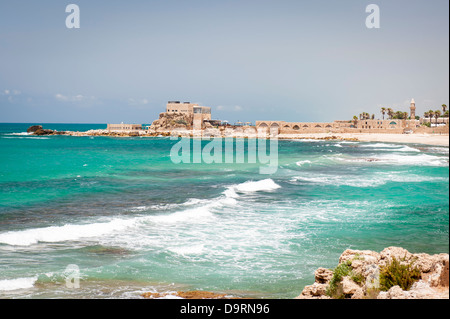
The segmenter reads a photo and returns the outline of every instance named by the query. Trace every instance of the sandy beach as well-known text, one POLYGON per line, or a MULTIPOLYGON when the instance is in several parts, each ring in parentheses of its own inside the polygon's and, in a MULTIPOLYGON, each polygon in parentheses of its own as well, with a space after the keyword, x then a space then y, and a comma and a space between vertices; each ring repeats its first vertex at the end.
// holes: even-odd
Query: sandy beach
POLYGON ((397 134, 363 133, 313 133, 311 134, 280 135, 281 138, 310 138, 314 139, 330 137, 334 136, 338 138, 345 139, 356 139, 360 141, 367 142, 381 142, 404 143, 421 144, 441 146, 449 146, 449 135, 447 134, 437 135, 439 134, 397 134))

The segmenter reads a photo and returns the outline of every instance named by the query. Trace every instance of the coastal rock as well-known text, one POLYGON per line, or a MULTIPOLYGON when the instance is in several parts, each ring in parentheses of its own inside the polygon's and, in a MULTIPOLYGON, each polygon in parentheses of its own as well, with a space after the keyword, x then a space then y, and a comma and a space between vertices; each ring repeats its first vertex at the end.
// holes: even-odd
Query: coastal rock
POLYGON ((330 298, 326 294, 327 287, 330 280, 332 279, 333 273, 331 270, 320 267, 315 272, 315 284, 305 287, 301 295, 296 298, 299 299, 323 298, 330 298))
POLYGON ((27 133, 33 133, 39 130, 43 129, 42 125, 32 125, 34 126, 30 126, 27 130, 27 133))
POLYGON ((324 268, 320 267, 322 268, 318 268, 315 272, 315 282, 321 284, 325 284, 329 282, 332 279, 333 273, 331 270, 324 268))
POLYGON ((409 291, 403 291, 400 286, 395 286, 391 288, 386 292, 379 292, 377 299, 448 299, 449 297, 448 289, 434 289, 421 279, 420 281, 416 282, 409 291))
POLYGON ((343 296, 353 299, 362 299, 364 296, 364 290, 348 276, 344 276, 342 280, 340 286, 343 296))
POLYGON ((380 254, 380 259, 379 261, 380 265, 384 266, 392 261, 394 258, 398 260, 402 263, 409 263, 413 261, 413 254, 412 254, 405 249, 400 247, 388 247, 383 250, 380 254))
POLYGON ((429 257, 423 256, 418 260, 417 264, 421 267, 423 272, 422 277, 424 281, 428 283, 432 287, 449 287, 449 254, 440 254, 429 257))
POLYGON ((40 136, 45 135, 50 135, 54 133, 54 131, 49 129, 40 129, 36 131, 32 134, 40 136))
POLYGON ((169 131, 175 129, 191 129, 192 127, 193 119, 192 115, 185 114, 181 113, 160 113, 159 119, 154 121, 151 126, 150 130, 157 132, 169 131))
MULTIPOLYGON (((386 299, 424 299, 449 298, 449 255, 445 254, 429 255, 424 253, 414 254, 401 247, 388 247, 379 253, 367 250, 354 250, 348 249, 343 252, 339 259, 339 264, 345 264, 345 267, 350 267, 349 275, 344 275, 338 284, 337 289, 341 297, 355 299, 371 298, 386 299), (397 286, 392 287, 387 291, 380 291, 380 270, 384 267, 392 262, 394 258, 404 265, 408 264, 412 265, 420 270, 420 279, 414 283, 409 291, 404 291, 401 287, 397 286)), ((324 268, 320 268, 315 271, 315 283, 304 288, 301 294, 298 298, 303 299, 315 299, 328 298, 327 293, 330 281, 333 277, 333 271, 324 268)))
POLYGON ((386 292, 380 292, 380 293, 377 298, 378 299, 407 299, 407 294, 405 294, 403 290, 399 286, 395 286, 391 288, 386 292))
POLYGON ((326 291, 328 286, 328 284, 320 284, 316 282, 312 285, 306 286, 303 290, 301 294, 295 299, 332 299, 326 295, 326 291))

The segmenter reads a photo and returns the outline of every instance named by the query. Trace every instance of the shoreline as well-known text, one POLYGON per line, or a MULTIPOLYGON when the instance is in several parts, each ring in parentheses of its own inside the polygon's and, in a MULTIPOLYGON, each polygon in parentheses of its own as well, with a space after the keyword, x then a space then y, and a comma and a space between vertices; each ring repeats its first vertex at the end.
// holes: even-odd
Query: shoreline
MULTIPOLYGON (((334 136, 338 139, 345 140, 353 140, 361 142, 385 142, 398 143, 417 144, 421 144, 439 146, 449 146, 449 135, 428 134, 399 134, 377 133, 342 133, 338 134, 328 133, 313 133, 311 134, 298 134, 292 139, 301 139, 310 138, 314 139, 323 138, 334 136)), ((284 136, 279 136, 282 138, 284 136)))
MULTIPOLYGON (((278 140, 300 140, 304 139, 321 140, 351 141, 360 142, 382 142, 395 143, 418 144, 438 146, 449 146, 449 134, 403 134, 381 133, 306 133, 304 134, 281 134, 277 135, 278 140)), ((199 132, 185 131, 161 132, 137 131, 118 131, 96 130, 91 130, 84 132, 75 132, 69 131, 61 132, 49 130, 40 130, 44 132, 34 132, 29 135, 41 136, 52 135, 75 136, 81 137, 86 136, 128 137, 168 137, 173 136, 177 137, 204 138, 214 137, 229 138, 261 138, 256 134, 244 134, 240 132, 236 132, 233 134, 210 134, 206 131, 199 132)), ((266 134, 265 138, 270 138, 266 134)))

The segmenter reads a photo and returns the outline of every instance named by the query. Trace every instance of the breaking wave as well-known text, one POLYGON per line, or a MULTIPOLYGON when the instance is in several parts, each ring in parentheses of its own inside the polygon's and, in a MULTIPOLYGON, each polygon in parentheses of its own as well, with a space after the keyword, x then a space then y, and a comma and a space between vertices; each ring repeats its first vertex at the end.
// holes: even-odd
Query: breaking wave
MULTIPOLYGON (((142 215, 129 218, 113 218, 112 220, 87 224, 68 224, 61 226, 53 226, 0 233, 0 244, 4 244, 14 246, 28 246, 39 243, 55 243, 67 241, 75 241, 85 239, 101 238, 106 235, 115 234, 128 231, 131 228, 144 227, 150 223, 174 224, 175 223, 202 223, 214 217, 214 211, 223 206, 231 206, 236 205, 239 194, 251 193, 261 191, 271 191, 281 187, 269 178, 261 181, 250 181, 243 183, 230 186, 217 198, 213 200, 207 199, 190 199, 184 205, 193 207, 167 214, 147 215, 142 215)), ((146 210, 146 206, 138 206, 133 209, 138 212, 146 210)))
POLYGON ((329 175, 307 176, 296 176, 291 179, 292 183, 301 182, 305 182, 317 184, 341 186, 362 187, 377 187, 385 184, 389 182, 409 183, 424 182, 435 182, 448 180, 448 178, 440 177, 434 177, 415 175, 408 175, 389 173, 380 173, 375 175, 365 177, 367 178, 362 179, 358 177, 347 176, 329 175))
POLYGON ((386 153, 388 154, 375 154, 369 157, 348 157, 341 156, 336 156, 331 159, 335 160, 349 162, 353 162, 377 164, 403 165, 420 166, 448 166, 449 162, 448 157, 431 155, 421 153, 416 155, 404 154, 386 153))
POLYGON ((11 291, 21 289, 28 289, 33 287, 38 278, 36 277, 24 277, 26 278, 22 278, 10 279, 0 280, 0 291, 11 291))

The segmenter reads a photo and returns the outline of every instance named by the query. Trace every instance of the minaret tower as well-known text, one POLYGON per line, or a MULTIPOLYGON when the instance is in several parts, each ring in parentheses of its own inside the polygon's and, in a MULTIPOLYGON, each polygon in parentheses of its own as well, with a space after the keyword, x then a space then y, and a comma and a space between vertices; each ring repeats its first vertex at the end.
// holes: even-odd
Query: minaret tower
POLYGON ((410 109, 410 118, 411 120, 415 120, 415 116, 416 116, 415 114, 416 108, 414 99, 411 100, 410 109))

